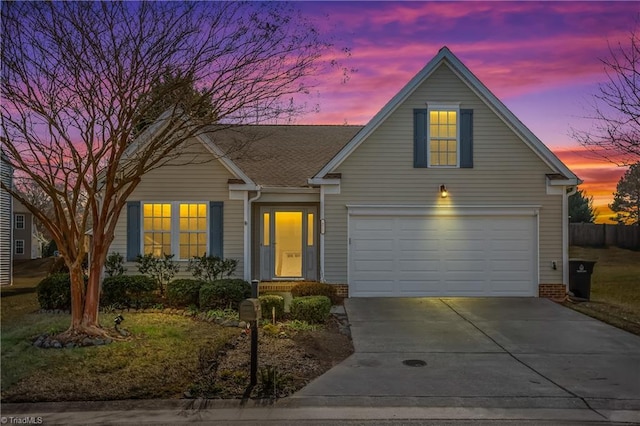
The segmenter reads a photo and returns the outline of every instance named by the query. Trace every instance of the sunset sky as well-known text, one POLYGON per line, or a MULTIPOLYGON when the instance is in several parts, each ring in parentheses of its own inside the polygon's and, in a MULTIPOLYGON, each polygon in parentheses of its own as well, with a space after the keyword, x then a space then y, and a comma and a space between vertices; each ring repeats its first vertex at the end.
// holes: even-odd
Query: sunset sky
POLYGON ((593 97, 598 91, 598 84, 607 80, 601 60, 609 56, 609 45, 628 44, 630 31, 638 26, 639 2, 359 2, 301 2, 296 5, 326 33, 333 37, 337 47, 350 47, 352 55, 344 64, 357 70, 346 84, 340 84, 337 77, 320 79, 317 91, 309 102, 319 105, 319 112, 305 116, 300 122, 318 124, 365 124, 445 45, 549 147, 585 182, 581 187, 593 196, 600 222, 607 222, 609 211, 605 205, 611 202, 616 183, 625 170, 587 154, 570 136, 571 128, 588 130, 592 123, 584 118, 590 114, 593 97))

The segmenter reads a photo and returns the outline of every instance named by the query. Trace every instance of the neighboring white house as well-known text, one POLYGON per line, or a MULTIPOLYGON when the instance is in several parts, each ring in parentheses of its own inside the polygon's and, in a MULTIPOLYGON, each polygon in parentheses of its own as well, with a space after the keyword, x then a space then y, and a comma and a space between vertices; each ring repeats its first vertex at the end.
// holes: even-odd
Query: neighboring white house
POLYGON ((33 215, 22 203, 15 199, 13 201, 13 246, 12 248, 14 260, 35 259, 41 257, 42 253, 41 245, 36 236, 36 232, 33 215))
MULTIPOLYGON (((10 194, 0 187, 0 285, 8 285, 12 284, 12 264, 13 260, 12 253, 12 198, 10 194)), ((12 168, 5 160, 4 152, 0 151, 0 178, 5 186, 11 187, 12 183, 12 168)))
POLYGON ((351 297, 376 296, 564 296, 568 280, 568 244, 567 197, 581 181, 489 91, 446 46, 364 126, 247 126, 205 133, 189 142, 200 149, 201 160, 209 156, 216 160, 181 167, 169 165, 145 175, 121 217, 111 249, 132 260, 140 253, 174 253, 180 261, 205 253, 240 259, 238 273, 246 279, 258 279, 275 288, 280 281, 319 280, 337 285, 340 292, 351 297), (219 156, 240 140, 251 141, 248 150, 233 157, 219 156))

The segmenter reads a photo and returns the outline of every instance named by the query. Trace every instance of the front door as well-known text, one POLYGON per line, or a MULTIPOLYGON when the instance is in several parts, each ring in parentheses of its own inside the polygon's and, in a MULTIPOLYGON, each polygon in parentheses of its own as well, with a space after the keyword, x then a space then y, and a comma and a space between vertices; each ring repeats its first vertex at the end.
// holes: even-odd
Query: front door
POLYGON ((262 207, 260 218, 260 280, 269 280, 306 279, 313 280, 317 279, 316 220, 316 207, 291 208, 281 207, 262 207))

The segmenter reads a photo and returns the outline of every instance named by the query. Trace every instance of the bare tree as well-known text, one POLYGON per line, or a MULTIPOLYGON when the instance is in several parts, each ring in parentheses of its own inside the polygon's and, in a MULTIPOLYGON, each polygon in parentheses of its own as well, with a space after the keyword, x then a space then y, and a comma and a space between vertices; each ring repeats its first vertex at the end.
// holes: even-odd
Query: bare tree
POLYGON ((4 188, 23 203, 50 231, 70 271, 72 303, 71 326, 62 338, 70 339, 78 335, 105 335, 98 322, 101 274, 116 224, 127 199, 147 172, 176 158, 177 149, 214 120, 224 129, 224 124, 267 122, 301 112, 291 99, 308 91, 307 78, 322 69, 322 55, 332 49, 312 24, 297 13, 293 6, 280 3, 188 2, 2 2, 2 88, 1 125, 7 157, 18 178, 46 192, 52 210, 50 214, 13 188, 4 188), (161 105, 165 111, 157 121, 146 120, 166 98, 153 92, 166 76, 167 70, 186 78, 174 79, 171 91, 198 89, 188 97, 190 105, 175 102, 161 105), (86 251, 83 240, 90 227, 92 231, 88 284, 84 285, 82 263, 86 251), (185 112, 199 110, 198 104, 211 106, 210 114, 186 118, 185 112))
POLYGON ((601 60, 604 65, 608 81, 599 85, 599 92, 593 96, 592 114, 589 118, 593 121, 593 127, 588 130, 571 129, 572 137, 585 147, 601 158, 620 166, 627 166, 640 160, 640 37, 635 29, 629 36, 629 45, 619 43, 609 48, 610 54, 609 58, 601 60))

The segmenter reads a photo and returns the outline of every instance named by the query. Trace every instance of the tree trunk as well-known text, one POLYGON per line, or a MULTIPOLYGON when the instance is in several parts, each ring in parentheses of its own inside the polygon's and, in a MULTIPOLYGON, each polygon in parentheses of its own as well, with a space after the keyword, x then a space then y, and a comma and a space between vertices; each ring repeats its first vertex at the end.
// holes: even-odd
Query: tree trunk
POLYGON ((82 262, 76 260, 73 264, 69 266, 70 279, 71 283, 71 322, 69 332, 79 331, 82 327, 83 319, 83 309, 85 297, 85 291, 84 276, 82 268, 82 262))
POLYGON ((108 247, 108 245, 103 244, 101 238, 97 238, 92 246, 93 250, 89 266, 89 275, 85 285, 84 273, 81 260, 77 260, 70 268, 71 288, 72 303, 71 304, 71 323, 70 327, 65 334, 69 338, 73 338, 79 336, 104 336, 108 333, 99 325, 99 315, 100 287, 102 279, 102 273, 108 247))

